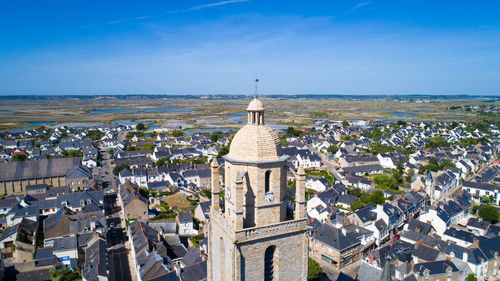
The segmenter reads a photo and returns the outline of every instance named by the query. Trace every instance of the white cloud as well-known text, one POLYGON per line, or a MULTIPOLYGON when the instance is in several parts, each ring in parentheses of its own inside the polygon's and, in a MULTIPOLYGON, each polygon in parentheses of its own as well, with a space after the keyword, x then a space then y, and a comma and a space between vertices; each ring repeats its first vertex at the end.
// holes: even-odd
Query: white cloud
POLYGON ((245 2, 249 2, 251 0, 226 0, 228 1, 223 1, 217 2, 201 5, 195 6, 187 9, 181 10, 177 10, 169 11, 168 13, 172 14, 175 13, 181 13, 199 10, 212 7, 221 6, 229 4, 245 2))

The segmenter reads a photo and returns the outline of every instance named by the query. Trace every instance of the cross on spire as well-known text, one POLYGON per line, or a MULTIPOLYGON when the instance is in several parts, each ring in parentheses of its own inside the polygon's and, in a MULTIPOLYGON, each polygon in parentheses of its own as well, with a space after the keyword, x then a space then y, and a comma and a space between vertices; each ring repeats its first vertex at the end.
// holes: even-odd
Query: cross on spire
POLYGON ((258 96, 257 91, 259 79, 257 77, 255 80, 255 87, 254 98, 257 98, 258 96))

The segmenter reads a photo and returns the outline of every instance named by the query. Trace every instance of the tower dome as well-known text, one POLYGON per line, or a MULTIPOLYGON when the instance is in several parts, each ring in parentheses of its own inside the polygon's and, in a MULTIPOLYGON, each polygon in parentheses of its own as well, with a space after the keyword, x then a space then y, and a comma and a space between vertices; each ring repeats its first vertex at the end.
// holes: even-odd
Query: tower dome
POLYGON ((259 99, 255 98, 248 104, 247 111, 264 111, 264 107, 262 102, 259 99))
POLYGON ((274 161, 279 160, 283 157, 280 140, 275 132, 268 126, 264 124, 264 107, 262 102, 255 97, 249 104, 247 108, 248 114, 248 124, 243 127, 237 132, 232 141, 229 152, 226 156, 229 160, 238 161, 251 162, 274 161))

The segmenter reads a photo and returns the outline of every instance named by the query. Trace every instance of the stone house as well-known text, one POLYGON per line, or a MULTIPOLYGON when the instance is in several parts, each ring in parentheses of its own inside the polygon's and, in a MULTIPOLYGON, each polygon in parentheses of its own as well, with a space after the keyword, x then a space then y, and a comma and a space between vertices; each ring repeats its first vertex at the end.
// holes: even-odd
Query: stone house
POLYGON ((140 195, 137 186, 128 182, 120 186, 120 191, 119 195, 120 201, 124 215, 124 219, 148 219, 148 203, 147 199, 140 195))
POLYGON ((316 260, 320 260, 332 265, 337 269, 340 269, 360 259, 361 242, 357 239, 353 233, 349 233, 345 228, 336 228, 327 224, 322 224, 316 232, 312 236, 310 240, 310 256, 316 260))

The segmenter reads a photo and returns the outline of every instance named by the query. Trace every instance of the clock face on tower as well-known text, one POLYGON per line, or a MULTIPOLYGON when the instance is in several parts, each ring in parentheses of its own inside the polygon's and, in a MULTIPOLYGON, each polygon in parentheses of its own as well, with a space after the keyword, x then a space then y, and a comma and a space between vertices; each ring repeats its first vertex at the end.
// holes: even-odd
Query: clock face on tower
POLYGON ((274 199, 274 193, 272 192, 268 192, 265 194, 265 198, 264 198, 266 203, 272 203, 274 199))

